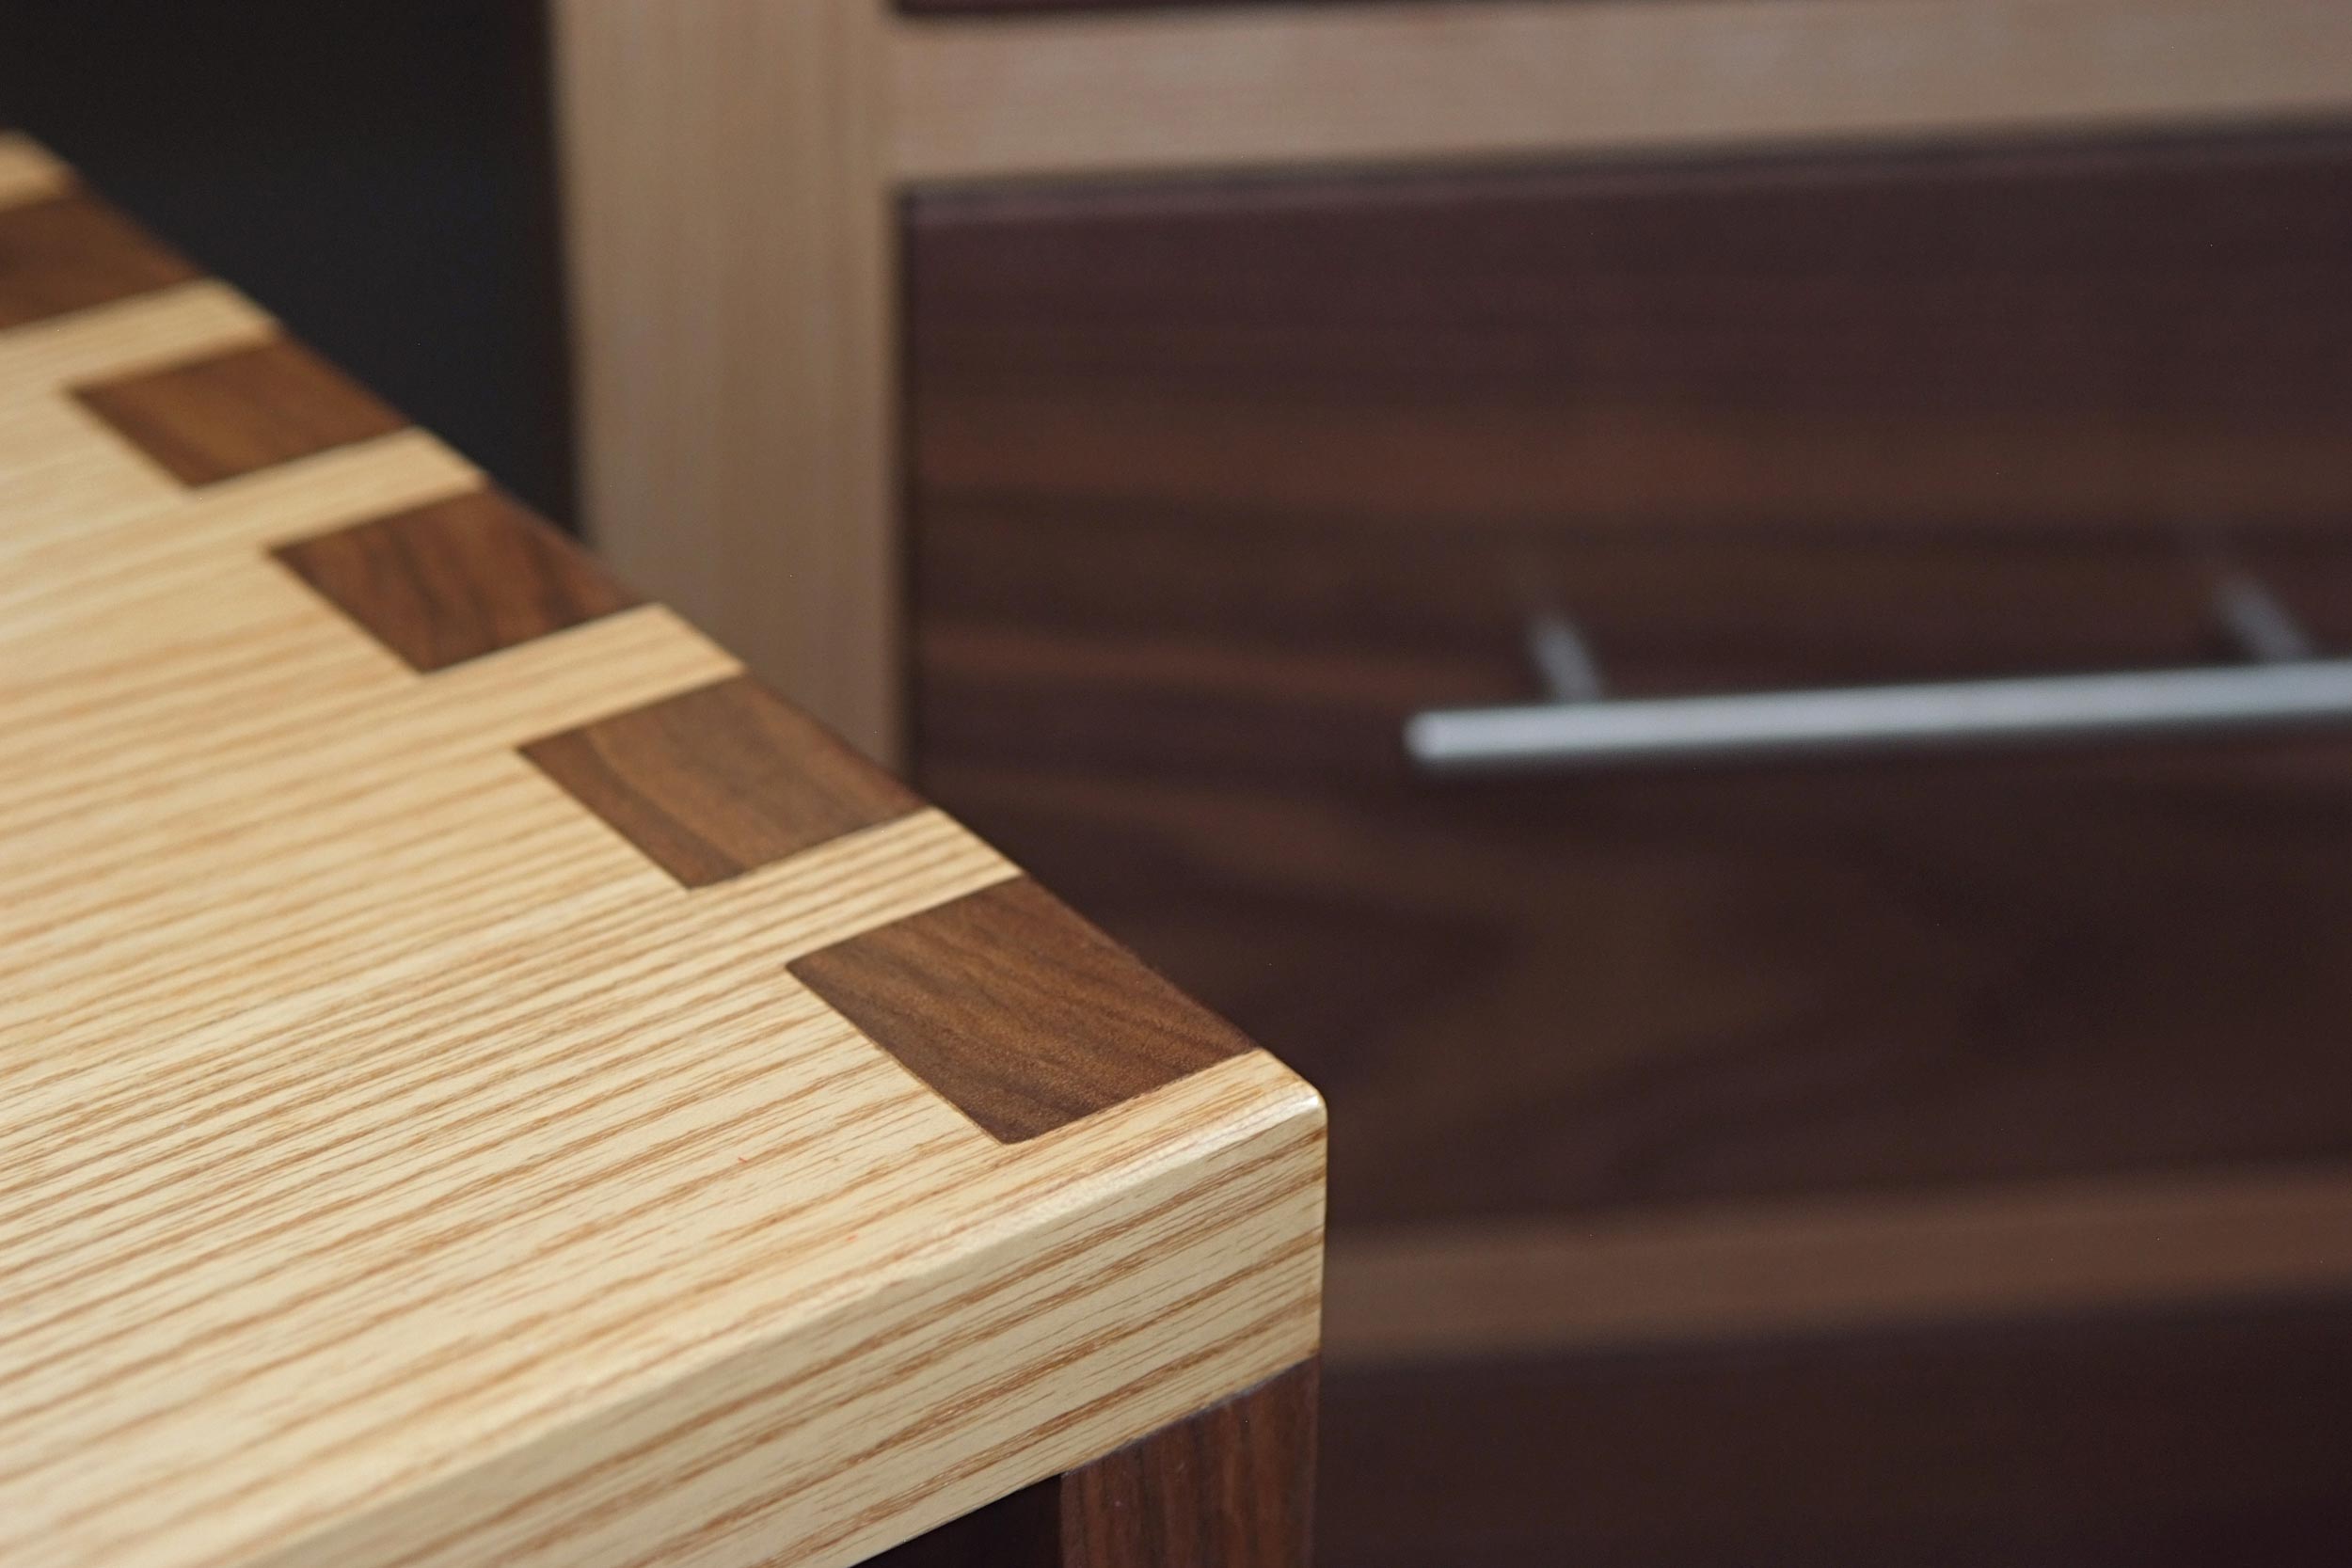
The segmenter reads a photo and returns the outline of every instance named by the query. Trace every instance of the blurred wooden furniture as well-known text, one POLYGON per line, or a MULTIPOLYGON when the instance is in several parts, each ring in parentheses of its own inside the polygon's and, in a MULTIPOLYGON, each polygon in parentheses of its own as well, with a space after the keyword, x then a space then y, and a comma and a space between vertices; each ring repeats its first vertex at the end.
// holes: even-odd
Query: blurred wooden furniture
POLYGON ((1211 196, 1207 176, 1462 167, 1590 154, 2324 119, 2352 108, 2352 15, 2331 0, 1462 0, 1085 6, 1026 0, 553 0, 561 138, 575 292, 584 514, 591 534, 618 565, 740 647, 751 664, 870 755, 905 755, 898 201, 996 182, 1173 180, 1211 196))
POLYGON ((286 337, 265 313, 149 240, 29 141, 0 135, 0 921, 8 930, 0 1085, 0 1560, 10 1564, 847 1563, 883 1550, 1078 1564, 1305 1562, 1323 1220, 1323 1112, 1311 1089, 1102 937, 969 833, 834 741, 668 610, 641 602, 458 457, 286 337))
POLYGON ((1398 742, 1417 709, 1538 696, 1522 632, 1538 608, 1574 617, 1614 694, 1636 696, 2214 663, 2227 657, 2211 600, 2222 574, 2258 573, 2330 653, 2352 641, 2352 135, 1763 157, 1228 192, 977 193, 919 204, 908 246, 915 726, 924 785, 1317 1080, 1335 1106, 1323 1544, 1333 1563, 2324 1561, 2341 1539, 2352 1459, 2329 1434, 2352 1317, 2352 1078, 2338 1042, 2352 1002, 2352 736, 2336 734, 1478 780, 1417 775, 1398 742))
POLYGON ((1311 1073, 1337 1107, 1321 1546, 1330 1565, 2332 1562, 2352 1515, 2352 1464, 2331 1432, 2352 1326, 2352 1084, 2335 1042, 2352 1000, 2352 911, 2333 866, 2352 842, 2352 740, 2321 736, 1487 782, 1422 776, 1399 742, 1419 709, 1535 699, 1530 616, 1571 616, 1617 695, 1658 696, 2203 664, 2231 657, 2212 611, 2217 583, 2258 577, 2332 654, 2352 650, 2352 11, 2332 4, 2069 0, 1573 0, 1120 6, 1008 0, 696 8, 567 0, 558 7, 593 526, 647 575, 726 608, 780 673, 1159 966, 1311 1073), (879 647, 905 679, 852 693, 837 678, 879 647), (663 414, 679 396, 733 409, 727 432, 663 414))

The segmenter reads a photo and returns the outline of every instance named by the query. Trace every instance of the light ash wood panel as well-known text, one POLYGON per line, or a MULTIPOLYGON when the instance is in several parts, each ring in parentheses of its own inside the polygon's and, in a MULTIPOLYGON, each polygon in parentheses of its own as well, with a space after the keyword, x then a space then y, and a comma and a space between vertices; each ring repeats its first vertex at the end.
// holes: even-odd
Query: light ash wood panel
POLYGON ((1014 877, 1000 856, 927 808, 690 891, 519 755, 527 741, 738 674, 738 662, 660 606, 640 605, 421 674, 271 556, 281 546, 478 492, 483 477, 426 435, 403 430, 186 489, 72 398, 76 386, 273 341, 276 325, 225 288, 189 284, 0 334, 0 1562, 129 1565, 848 1563, 1031 1481, 1074 1466, 1297 1363, 1316 1346, 1323 1116, 1311 1089, 1252 1050, 1016 1148, 991 1140, 790 976, 790 960, 1014 877))
POLYGON ((1082 17, 998 17, 900 23, 891 33, 891 166, 901 180, 927 182, 1371 164, 1402 166, 1624 149, 1820 139, 2211 124, 2340 113, 2352 105, 2352 13, 2329 0, 1638 0, 1585 4, 1503 2, 1175 10, 1082 17))
POLYGON ((561 138, 575 303, 583 512, 590 535, 622 573, 729 641, 754 670, 868 754, 892 762, 898 752, 899 616, 895 510, 894 241, 882 146, 881 14, 872 0, 562 0, 554 7, 561 138))

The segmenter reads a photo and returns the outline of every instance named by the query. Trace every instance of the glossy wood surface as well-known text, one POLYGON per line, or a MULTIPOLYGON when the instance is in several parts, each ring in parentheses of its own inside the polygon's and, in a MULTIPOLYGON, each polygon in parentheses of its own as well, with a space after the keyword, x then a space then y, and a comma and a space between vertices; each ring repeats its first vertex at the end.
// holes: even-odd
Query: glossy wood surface
MULTIPOLYGON (((484 476, 421 431, 352 427, 380 413, 232 290, 198 279, 45 317, 0 338, 0 1562, 143 1568, 469 1563, 845 1565, 1027 1483, 1083 1465, 1298 1363, 1317 1343, 1323 1119, 1314 1094, 1262 1051, 1240 1051, 1017 1147, 993 1139, 790 975, 793 960, 1016 879, 1009 862, 857 760, 769 727, 743 742, 770 770, 857 770, 906 809, 750 856, 725 879, 691 888, 520 749, 740 677, 738 662, 660 606, 579 602, 593 569, 546 535, 531 547, 556 580, 457 549, 397 582, 342 569, 386 528, 483 494, 484 476), (485 637, 504 645, 427 670, 399 646, 421 617, 435 650, 485 637)), ((675 756, 619 769, 691 826, 743 716, 718 710, 675 756)), ((0 201, 41 188, 39 149, 0 136, 0 201)))
POLYGON ((2324 1563, 2341 1542, 2348 1472, 2328 1415, 2352 1266, 2352 1083, 2339 1041, 2352 1005, 2351 738, 1440 784, 1406 771, 1398 727, 1417 707, 1535 697, 1520 628, 1538 609, 1574 615, 1618 693, 1662 693, 2197 663, 2233 658, 2209 606, 2220 576, 2257 571, 2332 652, 2352 649, 2352 144, 2328 138, 1617 166, 1515 176, 992 194, 917 202, 910 251, 919 779, 1149 958, 1311 1071, 1333 1098, 1336 1132, 1321 1560, 1337 1566, 2324 1563))
POLYGON ((2335 1160, 2306 1166, 2140 1171, 2050 1180, 1624 1209, 1574 1216, 1478 1216, 1344 1229, 1332 1241, 1327 1265, 1326 1353, 1337 1375, 1359 1370, 1778 1336, 1824 1336, 1971 1323, 2026 1323, 2173 1304, 2352 1298, 2352 1167, 2335 1160))
POLYGON ((1890 549, 1950 543, 1930 525, 2027 533, 2096 523, 2146 540, 2181 525, 2328 520, 2342 509, 2347 323, 2332 306, 2352 228, 2352 156, 2342 135, 1598 165, 1543 173, 942 195, 913 205, 910 276, 918 531, 971 518, 989 497, 1021 500, 1012 521, 1075 527, 1082 510, 1216 529, 1359 539, 1378 524, 1431 550, 1568 538, 1658 539, 1662 527, 1776 531, 1756 542, 1793 548, 1840 524, 1890 549))
POLYGON ((1979 1327, 1953 1324, 1869 1336, 1724 1343, 1346 1373, 1327 1370, 1318 1561, 1359 1568, 1516 1567, 1592 1562, 1632 1568, 1820 1568, 1899 1563, 1926 1568, 2322 1568, 2338 1560, 2352 1519, 2352 1458, 2341 1437, 2341 1411, 2352 1389, 2352 1310, 2284 1303, 2201 1315, 2106 1316, 1979 1327))
POLYGON ((1311 1067, 1346 1113, 1333 1195, 1342 1220, 1421 1220, 2336 1155, 2352 1147, 2352 1081, 2335 1039, 2352 997, 2352 903, 2327 868, 2352 849, 2341 792, 2352 743, 2328 740, 1470 785, 1418 782, 1402 763, 1397 727, 1418 706, 1533 697, 1518 628, 1543 605, 1575 615, 1619 692, 1664 692, 2208 661, 2225 657, 2206 600, 2225 566, 2261 568, 2325 643, 2352 644, 2352 322, 2336 287, 2352 250, 2352 158, 2337 141, 1645 167, 1514 179, 957 200, 919 208, 912 259, 922 778, 1182 981, 1311 1067))

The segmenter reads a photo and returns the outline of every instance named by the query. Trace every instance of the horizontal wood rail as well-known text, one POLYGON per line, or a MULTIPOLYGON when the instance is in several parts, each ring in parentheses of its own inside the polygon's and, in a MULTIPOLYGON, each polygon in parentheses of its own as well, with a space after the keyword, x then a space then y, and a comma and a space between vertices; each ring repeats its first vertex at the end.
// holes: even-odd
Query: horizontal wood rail
POLYGON ((899 181, 925 182, 1436 163, 1740 142, 2153 127, 2338 115, 2352 107, 2352 8, 2320 0, 1464 0, 1464 4, 1218 8, 1104 14, 895 21, 889 29, 890 166, 899 181))
POLYGON ((1331 1242, 1327 1265, 1325 1358, 1333 1365, 1416 1361, 1756 1335, 2352 1291, 2352 1167, 2053 1181, 1930 1196, 1884 1196, 1709 1205, 1676 1212, 1351 1233, 1331 1242))

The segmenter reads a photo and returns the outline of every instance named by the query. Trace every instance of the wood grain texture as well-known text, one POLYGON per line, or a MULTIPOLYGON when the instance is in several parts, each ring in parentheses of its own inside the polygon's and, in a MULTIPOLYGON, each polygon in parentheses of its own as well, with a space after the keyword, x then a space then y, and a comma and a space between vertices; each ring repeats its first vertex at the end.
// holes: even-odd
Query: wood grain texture
POLYGON ((2352 1149, 2352 1081, 2336 1039, 2352 1000, 2352 901, 2325 868, 2352 852, 2342 740, 1446 787, 1408 776, 1397 732, 1417 706, 1532 697, 1519 627, 1546 601, 1580 618, 1617 691, 1653 693, 2198 662, 2222 656, 2205 602, 2219 562, 2263 570, 2328 647, 2352 646, 2352 320, 2334 283, 2352 251, 2352 151, 2333 138, 1626 167, 1512 179, 944 199, 918 208, 911 254, 918 699, 924 784, 1146 958, 1316 1076, 1341 1111, 1334 1219, 1400 1225, 1477 1214, 1593 1215, 1688 1203, 2338 1157, 2352 1149))
POLYGON ((561 0, 552 10, 580 404, 583 516, 589 535, 622 572, 738 649, 753 670, 867 754, 894 764, 900 754, 903 671, 898 525, 895 233, 881 143, 886 103, 878 0, 561 0))
POLYGON ((735 677, 528 743, 521 750, 528 759, 685 886, 699 887, 727 879, 853 832, 906 816, 920 806, 909 792, 750 677, 735 677))
POLYGON ((2327 0, 1448 0, 1444 4, 1164 7, 1122 15, 941 17, 906 21, 891 31, 890 162, 898 178, 915 182, 1359 166, 1401 166, 1623 150, 2265 123, 2344 114, 2352 103, 2352 15, 2327 0))
POLYGON ((791 960, 1018 875, 970 833, 924 808, 690 892, 518 754, 521 745, 739 676, 738 662, 660 606, 640 606, 421 675, 271 559, 284 545, 482 491, 483 476, 425 434, 401 429, 189 489, 77 407, 73 388, 271 340, 276 325, 219 285, 199 282, 0 332, 0 1562, 152 1568, 796 1563, 838 1568, 1030 1482, 1075 1467, 1294 1365, 1316 1345, 1323 1117, 1312 1091, 1254 1050, 1024 1147, 991 1140, 789 976, 791 960))
POLYGON ((140 451, 187 485, 208 484, 314 453, 395 432, 406 424, 401 416, 298 343, 281 340, 73 389, 79 402, 140 451))
POLYGON ((893 203, 905 184, 1088 174, 1436 164, 1595 150, 2108 128, 2225 127, 2340 116, 2352 106, 2352 16, 2327 0, 1731 0, 1236 8, 1093 18, 893 19, 876 0, 564 1, 554 12, 590 531, 624 569, 742 649, 754 667, 870 754, 897 767, 905 748, 898 467, 899 325, 893 203))
POLYGON ((1643 1568, 1813 1568, 1831 1563, 2037 1568, 2325 1568, 2338 1560, 2352 1515, 2352 1458, 2341 1437, 2341 1412, 2352 1390, 2352 1314, 2340 1306, 2280 1304, 2264 1309, 2079 1319, 1436 1366, 1326 1370, 1317 1560, 1330 1568, 1433 1568, 1468 1562, 1515 1568, 1589 1561, 1643 1568))
POLYGON ((640 602, 564 535, 502 492, 487 489, 290 543, 274 551, 278 561, 416 670, 437 671, 623 610, 640 602))
POLYGON ((1218 1406, 1152 1435, 1062 1479, 1059 1490, 1061 1560, 1066 1568, 1189 1568, 1205 1563, 1226 1568, 1306 1568, 1311 1557, 1318 1393, 1317 1367, 1311 1361, 1218 1406))
POLYGON ((1020 1143, 1128 1101, 1250 1049, 1247 1040, 1089 926, 1041 887, 1025 879, 1006 882, 797 959, 791 973, 1000 1142, 1020 1143))
POLYGON ((1608 528, 1615 537, 1765 524, 1811 537, 1841 525, 1891 544, 1939 527, 2223 527, 2273 518, 2314 525, 2342 513, 2352 322, 2333 304, 2352 230, 2352 135, 1601 164, 1523 174, 941 195, 911 207, 909 292, 916 499, 1022 498, 1034 520, 1088 507, 1227 531, 1265 514, 1351 539, 1428 533, 1431 551, 1608 528))
POLYGON ((874 1568, 1306 1568, 1311 1552, 1318 1368, 1310 1362, 1067 1475, 1026 1489, 872 1560, 874 1568))
POLYGON ((1406 772, 1398 726, 1418 706, 1534 697, 1520 627, 1537 607, 1576 615, 1616 691, 1652 693, 2194 662, 2224 657, 2206 603, 2217 569, 2258 569, 2332 651, 2352 645, 2352 316, 2343 303, 2352 149, 2330 137, 1626 165, 1507 177, 927 196, 914 205, 909 260, 919 778, 1097 921, 1323 1083, 1336 1118, 1320 1550, 1329 1568, 1609 1564, 2323 1564, 2341 1552, 2348 1474, 2328 1383, 2346 1334, 2352 905, 2331 869, 2352 855, 2344 740, 1448 786, 1406 772))
POLYGON ((87 192, 70 191, 39 199, 0 206, 0 330, 185 281, 198 276, 187 263, 150 239, 119 214, 87 192))
POLYGON ((2091 1178, 1942 1192, 1699 1205, 1675 1211, 1572 1220, 1508 1219, 1352 1229, 1334 1243, 1327 1261, 1326 1361, 1336 1367, 1460 1362, 1636 1346, 2125 1311, 2151 1301, 2212 1306, 2268 1298, 2352 1299, 2352 1176, 2334 1164, 2314 1169, 2091 1178))

